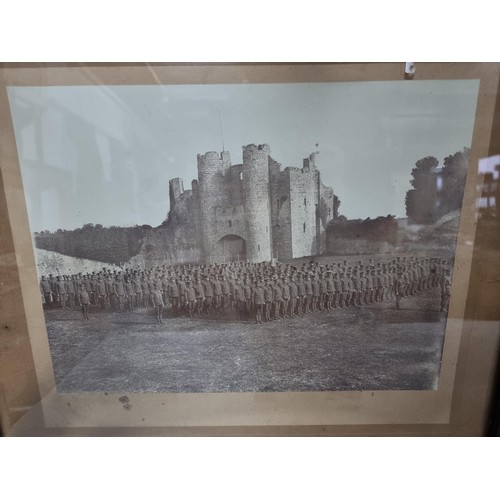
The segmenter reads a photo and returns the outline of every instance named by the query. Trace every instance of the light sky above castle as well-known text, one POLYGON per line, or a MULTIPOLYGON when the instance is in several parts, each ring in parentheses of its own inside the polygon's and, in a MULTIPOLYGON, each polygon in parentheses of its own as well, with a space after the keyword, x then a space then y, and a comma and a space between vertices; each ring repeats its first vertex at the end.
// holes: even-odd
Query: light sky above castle
POLYGON ((302 159, 319 150, 316 162, 325 185, 331 186, 341 201, 340 213, 348 218, 363 218, 390 214, 405 217, 405 193, 410 187, 410 175, 416 161, 426 156, 435 156, 441 162, 447 156, 470 146, 479 85, 478 80, 357 82, 351 83, 206 85, 29 87, 10 87, 8 91, 31 229, 35 231, 77 228, 86 223, 123 226, 149 224, 156 227, 165 219, 169 209, 169 179, 181 176, 186 190, 197 175, 197 154, 225 149, 230 152, 233 165, 242 162, 242 146, 252 143, 270 145, 272 157, 285 166, 302 167, 302 159))

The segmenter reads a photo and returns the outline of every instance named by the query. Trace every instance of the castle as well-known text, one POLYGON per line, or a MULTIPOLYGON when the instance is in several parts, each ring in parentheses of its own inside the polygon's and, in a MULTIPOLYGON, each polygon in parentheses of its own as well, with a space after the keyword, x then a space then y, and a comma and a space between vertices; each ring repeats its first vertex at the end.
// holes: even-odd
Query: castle
POLYGON ((243 147, 243 164, 232 165, 229 152, 208 152, 197 156, 198 179, 192 180, 192 190, 184 190, 182 180, 178 178, 170 180, 170 209, 167 222, 184 241, 189 240, 200 249, 201 260, 207 263, 246 260, 253 262, 270 261, 273 257, 281 260, 320 254, 326 249, 326 227, 331 220, 336 218, 339 202, 332 188, 322 185, 320 172, 315 165, 315 153, 304 159, 302 168, 288 167, 282 170, 281 165, 270 156, 270 148, 268 144, 258 145, 251 144, 243 147))

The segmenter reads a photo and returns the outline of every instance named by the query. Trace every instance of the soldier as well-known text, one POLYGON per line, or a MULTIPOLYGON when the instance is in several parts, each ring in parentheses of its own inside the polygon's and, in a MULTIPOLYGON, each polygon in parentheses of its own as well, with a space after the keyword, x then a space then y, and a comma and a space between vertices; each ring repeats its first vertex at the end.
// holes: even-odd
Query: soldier
POLYGON ((202 278, 205 278, 202 282, 203 287, 204 291, 205 301, 205 311, 207 315, 211 315, 213 311, 212 307, 213 303, 213 289, 212 285, 208 279, 208 275, 203 273, 202 278))
POLYGON ((158 324, 164 324, 163 318, 162 316, 164 304, 162 294, 158 287, 158 284, 153 284, 152 301, 155 308, 156 318, 158 324))
POLYGON ((400 302, 405 293, 405 282, 404 280, 403 273, 399 272, 397 280, 395 285, 396 291, 396 308, 400 310, 400 302))
POLYGON ((144 297, 145 307, 148 308, 148 307, 155 308, 153 297, 154 286, 155 284, 150 270, 145 278, 145 282, 147 286, 147 293, 148 294, 144 293, 144 297))
POLYGON ((43 295, 45 302, 47 306, 51 303, 52 303, 52 298, 51 285, 49 281, 47 280, 45 276, 42 276, 41 279, 40 285, 40 289, 43 295))
POLYGON ((253 290, 253 302, 255 306, 256 322, 258 324, 262 324, 262 309, 265 303, 264 296, 264 289, 260 281, 255 280, 253 290))
POLYGON ((83 278, 83 283, 86 290, 89 296, 90 301, 91 305, 93 301, 92 286, 90 280, 90 275, 88 272, 83 278))
POLYGON ((228 306, 229 303, 230 305, 231 297, 230 283, 226 280, 224 273, 221 278, 221 282, 222 302, 221 307, 222 311, 226 311, 228 306))
POLYGON ((211 281, 212 289, 213 287, 214 307, 216 312, 218 313, 222 312, 222 287, 217 275, 214 275, 214 276, 211 281))
POLYGON ((274 314, 274 319, 276 320, 280 319, 281 310, 283 305, 283 301, 282 290, 280 283, 276 276, 274 282, 272 286, 273 292, 274 314))
POLYGON ((374 295, 374 287, 376 286, 375 282, 376 280, 375 271, 368 271, 366 278, 366 288, 365 303, 367 304, 371 304, 373 303, 374 295))
POLYGON ((166 275, 163 271, 161 278, 161 287, 160 287, 162 294, 165 306, 167 306, 168 302, 168 287, 169 283, 166 275))
POLYGON ((93 271, 89 279, 90 289, 91 287, 91 293, 90 298, 91 296, 91 303, 95 304, 96 306, 98 301, 97 299, 97 295, 96 291, 97 285, 97 280, 94 272, 93 271))
POLYGON ((62 307, 62 309, 66 310, 67 309, 66 304, 66 287, 65 283, 61 278, 60 276, 57 276, 56 285, 56 292, 59 299, 59 301, 62 307))
POLYGON ((354 274, 352 278, 352 284, 353 288, 352 292, 351 305, 355 306, 356 305, 361 305, 360 301, 361 289, 361 277, 358 273, 357 269, 355 269, 354 274))
POLYGON ((307 276, 306 275, 304 285, 305 283, 305 303, 304 305, 305 309, 305 313, 309 313, 312 311, 311 306, 313 294, 313 288, 311 276, 307 276))
POLYGON ((345 273, 340 274, 341 283, 341 287, 340 304, 340 308, 348 307, 348 301, 347 301, 349 294, 349 285, 348 281, 349 281, 345 273))
POLYGON ((66 295, 66 300, 68 304, 69 302, 69 308, 73 308, 74 306, 74 300, 75 290, 73 282, 70 278, 69 276, 65 275, 63 279, 64 280, 66 295))
POLYGON ((292 275, 288 284, 289 284, 290 296, 290 315, 291 317, 295 317, 297 313, 297 305, 298 291, 298 287, 296 281, 295 275, 292 275))
POLYGON ((245 303, 245 312, 248 318, 250 316, 252 305, 252 290, 247 278, 245 277, 241 286, 242 287, 245 303))
POLYGON ((303 315, 304 313, 304 306, 306 291, 306 287, 302 274, 301 272, 298 276, 297 286, 298 292, 298 302, 297 311, 298 315, 303 315))
POLYGON ((240 280, 237 278, 235 278, 232 288, 232 310, 237 312, 239 317, 241 317, 241 311, 244 300, 244 296, 243 291, 240 284, 240 280))
POLYGON ((106 293, 106 286, 104 282, 100 276, 99 276, 97 280, 96 292, 97 296, 98 303, 100 304, 102 309, 106 308, 105 307, 107 294, 106 293))
POLYGON ((184 294, 184 301, 186 305, 191 319, 193 318, 193 314, 196 302, 196 290, 193 286, 190 280, 187 280, 185 289, 184 294))
POLYGON ((172 305, 172 313, 177 315, 179 311, 179 296, 180 298, 179 288, 174 277, 171 277, 169 281, 168 292, 169 300, 172 305))
POLYGON ((78 294, 79 296, 79 303, 81 304, 83 317, 84 320, 89 320, 88 312, 90 303, 90 297, 88 292, 85 287, 84 283, 83 282, 80 286, 80 290, 78 294))
POLYGON ((334 307, 333 302, 334 304, 334 299, 335 289, 334 282, 333 273, 330 269, 327 272, 326 284, 327 290, 327 309, 331 311, 334 307))
POLYGON ((115 280, 114 289, 114 293, 117 298, 120 312, 125 312, 124 308, 125 294, 125 288, 121 276, 118 276, 116 282, 115 280))
POLYGON ((49 274, 49 278, 48 280, 50 284, 52 296, 53 303, 55 303, 59 301, 57 294, 57 289, 56 291, 57 285, 57 281, 53 274, 49 274))
POLYGON ((360 306, 365 305, 366 290, 366 286, 367 280, 364 272, 362 270, 360 273, 359 282, 359 286, 358 305, 360 306))
POLYGON ((289 280, 287 276, 285 276, 282 283, 282 287, 283 309, 283 316, 284 318, 288 318, 288 307, 290 300, 290 287, 289 280))
POLYGON ((203 286, 200 280, 200 278, 196 278, 196 281, 194 287, 195 291, 196 303, 196 307, 198 315, 199 316, 201 316, 203 312, 203 303, 205 299, 203 286))
POLYGON ((273 301, 273 290, 269 282, 269 279, 266 278, 264 284, 264 309, 266 321, 271 321, 271 308, 273 301))
POLYGON ((134 300, 135 294, 133 285, 127 276, 125 277, 124 286, 125 296, 127 299, 129 308, 129 312, 133 310, 134 300))
POLYGON ((440 312, 448 312, 451 293, 451 272, 448 268, 443 272, 445 273, 441 281, 441 303, 440 312))
POLYGON ((327 283, 326 281, 324 272, 321 272, 319 278, 319 310, 322 311, 327 307, 327 283))
POLYGON ((132 281, 134 292, 135 302, 134 307, 141 308, 142 308, 143 300, 142 293, 143 295, 142 288, 140 278, 139 276, 135 276, 135 277, 132 281))
POLYGON ((106 303, 111 307, 113 306, 112 299, 114 295, 114 281, 112 276, 111 273, 108 273, 105 280, 106 298, 106 303))

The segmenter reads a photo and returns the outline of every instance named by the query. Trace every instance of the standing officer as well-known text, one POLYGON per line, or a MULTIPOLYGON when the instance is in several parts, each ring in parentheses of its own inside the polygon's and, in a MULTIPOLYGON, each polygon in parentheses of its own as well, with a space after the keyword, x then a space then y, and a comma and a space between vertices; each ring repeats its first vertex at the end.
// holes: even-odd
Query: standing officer
POLYGON ((83 283, 80 286, 80 290, 78 294, 79 296, 79 303, 81 304, 83 317, 84 320, 89 320, 88 312, 90 303, 90 296, 83 283))
POLYGON ((153 286, 153 291, 151 295, 151 300, 154 306, 156 315, 156 319, 158 324, 162 324, 164 323, 162 315, 164 304, 162 294, 158 287, 158 284, 155 283, 153 286))

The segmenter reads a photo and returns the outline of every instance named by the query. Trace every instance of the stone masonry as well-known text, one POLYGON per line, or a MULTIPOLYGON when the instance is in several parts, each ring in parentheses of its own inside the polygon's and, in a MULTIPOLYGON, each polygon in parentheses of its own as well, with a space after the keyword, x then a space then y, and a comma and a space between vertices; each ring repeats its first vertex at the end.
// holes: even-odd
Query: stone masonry
POLYGON ((322 184, 320 172, 315 165, 315 153, 304 159, 302 168, 290 167, 284 168, 270 156, 270 148, 267 144, 257 145, 251 144, 243 147, 243 163, 232 165, 229 152, 209 152, 198 155, 198 179, 192 181, 192 190, 184 190, 182 180, 178 178, 170 180, 170 211, 168 215, 168 222, 183 233, 200 249, 201 260, 207 263, 246 260, 253 262, 270 261, 273 257, 282 260, 322 254, 326 247, 326 227, 337 215, 338 200, 334 194, 333 189, 322 184))

